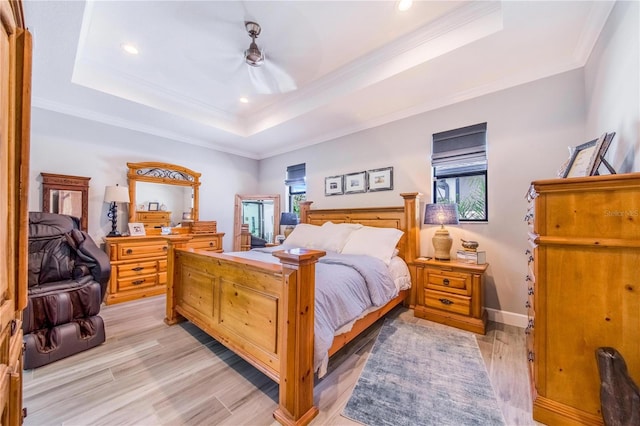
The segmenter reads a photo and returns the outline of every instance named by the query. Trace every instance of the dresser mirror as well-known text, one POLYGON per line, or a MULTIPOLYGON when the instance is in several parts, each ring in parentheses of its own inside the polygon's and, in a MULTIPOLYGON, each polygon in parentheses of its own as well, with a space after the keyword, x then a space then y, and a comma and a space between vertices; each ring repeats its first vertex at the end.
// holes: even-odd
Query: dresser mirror
POLYGON ((88 229, 88 190, 90 177, 86 177, 46 173, 41 173, 43 187, 42 198, 42 211, 52 213, 69 215, 79 218, 80 222, 80 229, 86 232, 88 229))
POLYGON ((247 224, 250 232, 253 236, 264 240, 268 243, 275 243, 275 236, 279 233, 280 207, 280 196, 272 194, 268 195, 245 195, 237 194, 235 198, 234 219, 234 240, 233 251, 241 251, 241 229, 243 224, 247 224))
POLYGON ((184 167, 167 163, 151 162, 143 162, 139 163, 127 163, 128 169, 128 182, 130 199, 129 210, 129 222, 143 222, 147 230, 151 228, 156 229, 160 234, 162 227, 183 226, 199 219, 199 198, 200 174, 184 167))

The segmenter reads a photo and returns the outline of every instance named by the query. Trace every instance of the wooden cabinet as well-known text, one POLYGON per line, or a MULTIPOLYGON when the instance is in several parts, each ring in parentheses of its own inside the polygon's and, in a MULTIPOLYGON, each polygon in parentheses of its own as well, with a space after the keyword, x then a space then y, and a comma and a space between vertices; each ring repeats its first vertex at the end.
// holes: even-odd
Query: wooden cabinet
POLYGON ((416 305, 414 309, 414 316, 445 324, 485 335, 487 316, 483 306, 483 292, 484 274, 488 266, 487 264, 479 265, 459 262, 454 260, 450 261, 424 260, 418 259, 412 264, 416 269, 416 305))
POLYGON ((170 216, 171 218, 171 212, 165 211, 136 211, 136 218, 135 222, 143 223, 146 229, 152 228, 167 227, 171 225, 170 216))
MULTIPOLYGON (((173 237, 153 235, 154 236, 138 236, 105 238, 106 244, 106 250, 110 258, 112 269, 106 301, 107 305, 166 293, 167 273, 167 262, 168 240, 173 237)), ((211 251, 222 252, 222 238, 225 233, 214 233, 210 234, 189 234, 190 239, 186 244, 188 248, 202 249, 211 251)))
POLYGON ((1 67, 0 74, 0 182, 0 222, 3 226, 0 235, 0 425, 21 425, 23 420, 22 401, 23 351, 22 313, 27 304, 28 246, 29 149, 31 66, 31 35, 25 28, 21 1, 1 0, 0 5, 0 27, 2 31, 0 42, 1 67))
POLYGON ((598 425, 603 423, 600 402, 600 382, 595 353, 598 347, 614 347, 623 355, 632 378, 640 384, 640 173, 631 174, 534 181, 528 194, 532 205, 525 218, 530 224, 530 247, 526 254, 530 269, 527 277, 529 321, 526 331, 532 390, 534 419, 545 424, 567 424, 598 425))

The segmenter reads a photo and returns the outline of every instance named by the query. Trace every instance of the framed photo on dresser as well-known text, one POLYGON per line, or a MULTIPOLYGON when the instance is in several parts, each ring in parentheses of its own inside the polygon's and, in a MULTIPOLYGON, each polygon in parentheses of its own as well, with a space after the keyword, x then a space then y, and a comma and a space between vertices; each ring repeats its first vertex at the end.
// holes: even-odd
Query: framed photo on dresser
POLYGON ((574 151, 564 172, 563 178, 588 176, 590 175, 593 164, 592 160, 595 153, 596 145, 599 140, 596 139, 577 146, 574 151))

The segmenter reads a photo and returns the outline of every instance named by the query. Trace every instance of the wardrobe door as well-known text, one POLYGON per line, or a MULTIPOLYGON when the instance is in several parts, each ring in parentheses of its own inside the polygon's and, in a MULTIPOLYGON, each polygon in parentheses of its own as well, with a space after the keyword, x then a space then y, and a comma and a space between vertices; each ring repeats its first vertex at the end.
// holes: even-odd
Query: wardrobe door
POLYGON ((27 257, 28 218, 27 207, 29 150, 31 55, 31 36, 24 28, 21 2, 2 0, 0 4, 0 25, 2 29, 0 40, 0 263, 0 423, 4 425, 18 425, 22 423, 22 313, 27 301, 27 257))

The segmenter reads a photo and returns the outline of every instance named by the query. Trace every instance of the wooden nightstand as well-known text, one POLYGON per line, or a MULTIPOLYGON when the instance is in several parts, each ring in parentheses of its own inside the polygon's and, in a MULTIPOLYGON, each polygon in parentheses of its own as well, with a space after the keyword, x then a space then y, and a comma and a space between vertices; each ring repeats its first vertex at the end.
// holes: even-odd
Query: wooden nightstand
POLYGON ((455 260, 444 261, 416 259, 414 263, 417 272, 415 316, 485 335, 487 316, 483 306, 483 292, 484 274, 489 264, 479 265, 459 262, 455 260))

